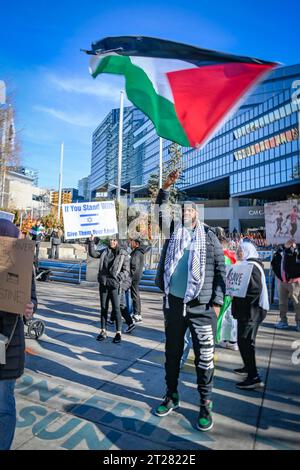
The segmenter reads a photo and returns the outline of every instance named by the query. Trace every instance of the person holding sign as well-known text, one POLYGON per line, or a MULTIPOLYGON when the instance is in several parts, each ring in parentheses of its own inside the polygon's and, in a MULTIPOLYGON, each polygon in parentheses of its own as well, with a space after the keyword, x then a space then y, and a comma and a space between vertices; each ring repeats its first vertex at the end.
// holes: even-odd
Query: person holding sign
MULTIPOLYGON (((98 277, 100 297, 101 317, 101 330, 97 338, 98 342, 107 339, 107 330, 108 298, 110 298, 115 316, 116 326, 116 334, 113 340, 114 343, 121 343, 121 334, 122 320, 120 302, 123 297, 123 292, 127 290, 130 286, 131 281, 130 276, 130 261, 129 256, 126 250, 119 246, 118 240, 115 235, 109 238, 109 246, 100 252, 95 250, 93 236, 89 241, 89 255, 94 258, 100 258, 98 277)), ((129 319, 125 321, 129 326, 128 322, 133 323, 130 315, 128 314, 129 319)), ((123 311, 122 314, 127 313, 123 311)))
MULTIPOLYGON (((16 409, 14 391, 16 379, 20 377, 24 372, 25 352, 25 342, 23 316, 27 320, 31 319, 37 307, 37 302, 34 276, 32 276, 31 301, 26 305, 25 310, 18 315, 17 314, 0 311, 0 450, 9 450, 13 440, 16 424, 16 409)), ((4 237, 19 238, 19 231, 16 226, 7 220, 0 219, 0 237, 4 237)), ((32 270, 32 266, 28 266, 28 269, 32 270)))
POLYGON ((255 342, 259 326, 266 316, 269 306, 268 294, 265 275, 262 263, 260 262, 258 253, 253 244, 249 241, 241 241, 237 251, 237 259, 247 266, 251 265, 252 269, 247 291, 245 297, 233 297, 232 304, 232 316, 237 319, 238 327, 238 344, 241 356, 244 363, 244 367, 233 370, 236 374, 245 376, 245 380, 236 384, 239 389, 252 389, 261 388, 263 385, 256 366, 255 347, 255 342))

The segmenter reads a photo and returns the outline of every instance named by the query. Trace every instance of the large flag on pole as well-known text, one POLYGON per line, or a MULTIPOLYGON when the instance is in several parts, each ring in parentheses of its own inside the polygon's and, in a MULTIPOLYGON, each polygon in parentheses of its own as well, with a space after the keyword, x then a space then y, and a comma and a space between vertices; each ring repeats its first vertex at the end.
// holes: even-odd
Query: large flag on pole
POLYGON ((103 73, 108 73, 124 75, 126 80, 126 91, 128 99, 151 119, 159 136, 178 143, 183 146, 202 147, 223 124, 228 117, 238 106, 247 91, 278 64, 253 58, 238 56, 199 48, 171 41, 147 37, 122 36, 124 37, 109 37, 93 43, 92 50, 87 52, 93 55, 90 62, 90 72, 94 78, 103 73))

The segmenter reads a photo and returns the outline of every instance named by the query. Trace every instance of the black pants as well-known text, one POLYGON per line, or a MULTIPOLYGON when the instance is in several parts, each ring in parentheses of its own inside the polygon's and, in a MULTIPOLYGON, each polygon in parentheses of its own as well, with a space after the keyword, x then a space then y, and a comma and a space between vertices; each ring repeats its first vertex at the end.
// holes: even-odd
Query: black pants
POLYGON ((255 342, 258 330, 259 323, 252 323, 242 322, 238 320, 238 345, 243 362, 248 374, 248 378, 255 378, 258 374, 256 365, 255 350, 255 342))
POLYGON ((108 301, 108 296, 112 303, 112 308, 115 313, 116 329, 117 331, 121 331, 122 324, 122 320, 120 308, 120 296, 118 288, 111 288, 100 284, 99 287, 100 296, 101 316, 101 328, 106 330, 107 325, 108 301))
POLYGON ((41 243, 40 241, 36 241, 35 246, 35 256, 38 260, 39 256, 40 244, 41 243))
POLYGON ((141 304, 140 293, 139 288, 140 280, 132 280, 131 290, 131 294, 133 306, 133 314, 136 315, 141 315, 141 304))
POLYGON ((165 377, 168 392, 172 393, 177 391, 180 368, 180 360, 182 356, 184 347, 184 336, 187 328, 189 327, 191 332, 194 352, 195 356, 195 364, 197 375, 198 390, 200 394, 201 402, 211 400, 212 392, 214 369, 214 356, 216 329, 216 315, 213 308, 203 305, 191 308, 187 307, 187 313, 185 317, 183 315, 183 299, 169 295, 169 308, 167 309, 164 302, 165 330, 166 337, 165 354, 166 359, 165 366, 166 375, 165 377))

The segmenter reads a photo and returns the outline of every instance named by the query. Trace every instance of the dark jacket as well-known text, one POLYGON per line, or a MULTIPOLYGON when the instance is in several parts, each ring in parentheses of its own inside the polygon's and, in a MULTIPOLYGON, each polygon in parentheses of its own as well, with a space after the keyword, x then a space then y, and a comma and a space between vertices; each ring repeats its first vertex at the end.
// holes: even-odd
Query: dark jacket
POLYGON ((147 251, 148 251, 149 247, 145 246, 139 246, 139 247, 132 251, 131 255, 130 256, 130 272, 132 280, 132 282, 137 283, 139 283, 141 279, 143 273, 144 265, 144 256, 147 251))
MULTIPOLYGON (((253 267, 248 287, 247 293, 245 298, 234 297, 232 301, 232 316, 236 319, 241 322, 249 323, 261 323, 264 319, 266 317, 267 311, 262 309, 259 305, 259 301, 262 289, 261 272, 257 266, 253 265, 253 267)), ((263 266, 260 260, 256 259, 254 260, 249 259, 249 261, 254 261, 258 263, 263 266)))
POLYGON ((297 249, 280 247, 275 253, 271 262, 271 265, 276 277, 282 281, 281 264, 282 266, 282 257, 284 257, 283 262, 283 267, 287 280, 298 278, 300 277, 300 254, 297 249))
POLYGON ((93 242, 89 241, 89 255, 94 258, 100 258, 98 276, 98 281, 100 285, 124 290, 128 290, 131 284, 130 269, 130 262, 129 255, 125 249, 120 247, 118 247, 115 251, 108 247, 101 251, 96 251, 93 242))
MULTIPOLYGON (((0 365, 0 380, 15 379, 19 378, 24 373, 25 352, 25 348, 24 325, 22 316, 10 313, 0 311, 0 333, 9 338, 10 338, 16 323, 15 331, 6 352, 6 364, 0 365)), ((34 311, 36 311, 37 305, 35 278, 33 274, 32 280, 31 297, 31 301, 34 305, 34 311)))
MULTIPOLYGON (((213 305, 211 304, 223 305, 223 303, 226 287, 226 274, 223 249, 218 239, 212 229, 207 226, 204 226, 206 238, 206 256, 205 277, 203 286, 197 299, 190 302, 187 304, 192 306, 197 305, 213 305)), ((174 221, 169 218, 169 223, 168 220, 168 214, 165 209, 169 198, 169 192, 161 189, 158 194, 156 202, 159 206, 166 205, 162 207, 162 212, 163 220, 160 219, 160 226, 164 231, 164 227, 168 227, 169 235, 173 233, 175 225, 174 221)), ((164 292, 164 267, 166 254, 170 239, 168 238, 165 242, 162 251, 157 272, 156 281, 156 285, 164 292)))

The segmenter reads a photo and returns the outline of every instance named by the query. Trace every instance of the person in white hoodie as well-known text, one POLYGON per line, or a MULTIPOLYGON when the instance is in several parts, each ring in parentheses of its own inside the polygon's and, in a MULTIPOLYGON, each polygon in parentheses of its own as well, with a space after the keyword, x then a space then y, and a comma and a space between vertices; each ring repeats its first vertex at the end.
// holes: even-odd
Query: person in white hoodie
POLYGON ((269 305, 268 294, 264 270, 257 251, 253 244, 249 241, 245 240, 241 242, 237 251, 237 257, 242 263, 249 264, 253 266, 245 298, 233 297, 232 306, 232 316, 237 319, 238 327, 238 346, 244 365, 242 368, 235 369, 234 372, 240 375, 245 376, 245 380, 236 384, 239 389, 250 389, 261 388, 263 385, 256 366, 255 347, 255 342, 259 326, 266 316, 269 309, 269 305))

